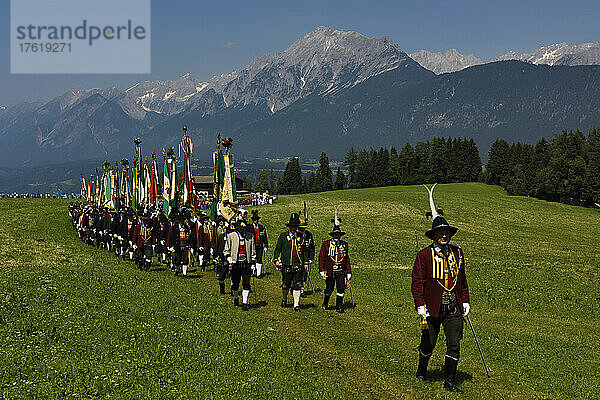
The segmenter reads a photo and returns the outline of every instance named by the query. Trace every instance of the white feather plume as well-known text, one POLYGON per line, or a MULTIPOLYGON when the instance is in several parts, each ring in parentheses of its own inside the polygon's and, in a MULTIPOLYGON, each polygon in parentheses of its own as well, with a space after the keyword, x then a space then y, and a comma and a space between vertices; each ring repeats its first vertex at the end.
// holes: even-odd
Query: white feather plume
POLYGON ((426 188, 429 194, 429 200, 431 211, 432 216, 432 220, 433 220, 440 215, 439 214, 435 206, 433 198, 433 193, 435 186, 436 188, 437 183, 436 183, 429 189, 424 183, 425 188, 426 188))

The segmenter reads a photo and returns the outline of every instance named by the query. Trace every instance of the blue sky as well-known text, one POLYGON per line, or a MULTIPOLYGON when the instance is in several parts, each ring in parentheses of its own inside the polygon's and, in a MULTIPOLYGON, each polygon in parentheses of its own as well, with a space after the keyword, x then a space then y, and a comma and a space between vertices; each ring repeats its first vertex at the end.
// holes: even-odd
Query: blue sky
POLYGON ((233 1, 229 0, 213 1, 152 1, 152 73, 147 75, 65 75, 10 75, 10 0, 0 0, 0 105, 11 105, 21 101, 54 97, 73 87, 85 88, 114 86, 126 88, 141 80, 174 79, 188 72, 200 79, 207 79, 214 75, 243 68, 257 55, 281 51, 303 35, 321 25, 332 26, 339 29, 356 31, 368 36, 388 36, 407 53, 423 49, 437 52, 453 48, 464 54, 472 53, 483 59, 503 54, 510 50, 521 52, 530 51, 541 46, 561 42, 573 44, 600 41, 600 1, 585 0, 565 1, 485 1, 431 1, 427 0, 395 1, 329 1, 325 0, 283 1, 233 1))

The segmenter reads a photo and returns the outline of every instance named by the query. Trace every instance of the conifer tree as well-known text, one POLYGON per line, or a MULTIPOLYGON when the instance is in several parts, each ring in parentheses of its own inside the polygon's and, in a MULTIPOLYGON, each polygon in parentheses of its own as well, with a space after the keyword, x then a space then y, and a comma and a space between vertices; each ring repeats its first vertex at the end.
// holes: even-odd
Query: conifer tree
POLYGON ((302 183, 301 170, 298 157, 293 157, 288 163, 282 177, 279 182, 279 194, 296 194, 301 193, 302 189, 302 183))
POLYGON ((317 181, 317 191, 328 191, 333 190, 333 181, 332 172, 330 167, 328 158, 325 152, 322 152, 320 159, 320 165, 316 175, 317 181))
POLYGON ((358 187, 356 173, 357 169, 358 155, 353 147, 351 147, 346 154, 344 164, 346 167, 348 175, 348 183, 349 187, 358 187))
POLYGON ((335 189, 337 190, 341 190, 345 188, 346 184, 346 177, 339 167, 338 167, 336 175, 335 185, 335 189))

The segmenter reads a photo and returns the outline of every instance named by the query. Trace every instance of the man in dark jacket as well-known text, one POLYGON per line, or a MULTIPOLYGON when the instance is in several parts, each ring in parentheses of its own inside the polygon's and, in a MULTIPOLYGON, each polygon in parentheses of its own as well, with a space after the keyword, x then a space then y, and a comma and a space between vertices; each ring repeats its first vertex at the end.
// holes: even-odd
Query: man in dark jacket
POLYGON ((328 303, 335 287, 337 287, 336 300, 336 309, 339 313, 343 313, 343 300, 346 287, 346 279, 351 280, 351 269, 348 251, 348 243, 340 238, 346 233, 342 231, 338 221, 334 226, 330 233, 331 239, 326 240, 322 243, 319 255, 319 272, 326 282, 326 287, 324 291, 324 300, 322 306, 323 310, 327 309, 328 303))
POLYGON ((281 233, 276 244, 274 254, 274 262, 278 269, 281 269, 282 275, 282 299, 281 308, 287 307, 287 294, 291 288, 294 301, 294 311, 299 312, 300 290, 302 286, 302 272, 306 257, 306 251, 302 244, 302 239, 298 231, 298 228, 300 223, 299 214, 292 213, 289 221, 286 225, 289 227, 288 231, 281 233))
POLYGON ((263 225, 259 223, 260 216, 258 214, 258 210, 253 210, 251 220, 252 218, 252 224, 248 226, 248 230, 253 234, 254 238, 255 245, 256 251, 256 261, 252 267, 253 273, 255 273, 258 279, 262 278, 263 257, 263 253, 268 250, 268 241, 267 236, 266 229, 263 225))
POLYGON ((464 255, 460 247, 449 244, 451 237, 457 232, 457 228, 450 226, 433 204, 432 188, 430 194, 430 202, 432 210, 432 228, 424 234, 434 242, 420 251, 417 255, 413 268, 411 289, 416 309, 418 313, 424 320, 422 324, 423 329, 419 349, 419 362, 416 376, 418 380, 425 381, 428 362, 436 343, 441 324, 443 326, 446 338, 445 373, 445 379, 444 388, 449 391, 463 393, 455 384, 455 376, 460 353, 460 342, 463 332, 463 317, 469 313, 469 291, 465 271, 464 255))

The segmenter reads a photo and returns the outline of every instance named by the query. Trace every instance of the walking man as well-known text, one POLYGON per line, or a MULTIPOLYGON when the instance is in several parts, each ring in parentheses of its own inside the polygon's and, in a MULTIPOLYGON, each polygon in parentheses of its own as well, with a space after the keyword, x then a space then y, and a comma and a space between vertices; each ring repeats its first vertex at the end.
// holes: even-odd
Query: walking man
POLYGON ((250 290, 251 264, 255 262, 256 258, 254 239, 253 234, 247 231, 245 222, 242 218, 238 217, 235 223, 235 230, 227 235, 223 252, 231 267, 232 289, 234 300, 234 305, 239 307, 239 292, 240 280, 242 280, 242 303, 243 311, 248 311, 248 299, 250 290))
POLYGON ((432 229, 424 233, 426 237, 433 241, 431 245, 419 251, 413 266, 411 290, 417 312, 426 322, 423 330, 419 347, 419 359, 416 378, 423 382, 426 378, 427 366, 438 337, 440 326, 443 326, 446 339, 445 370, 444 375, 445 379, 444 388, 450 392, 463 393, 455 384, 455 376, 460 353, 460 343, 463 333, 463 317, 470 313, 469 292, 465 272, 465 267, 463 251, 460 247, 449 243, 453 235, 457 232, 457 228, 449 225, 445 218, 441 216, 441 210, 436 210, 433 201, 433 186, 429 193, 432 220, 432 229))
POLYGON ((340 221, 337 217, 331 221, 335 224, 332 230, 329 234, 332 238, 323 242, 319 253, 319 272, 326 282, 326 287, 324 291, 324 300, 321 309, 326 310, 335 286, 337 290, 336 299, 336 310, 340 313, 344 313, 343 304, 343 300, 346 287, 346 280, 351 280, 351 269, 348 251, 348 243, 340 238, 346 233, 341 230, 340 221))
POLYGON ((292 290, 294 304, 293 307, 294 311, 299 312, 300 290, 302 286, 302 272, 306 257, 305 250, 302 244, 302 239, 298 232, 298 228, 300 224, 299 213, 292 213, 287 224, 289 230, 280 234, 274 252, 274 262, 278 269, 281 269, 282 275, 282 299, 281 308, 287 307, 287 296, 290 289, 292 290))

